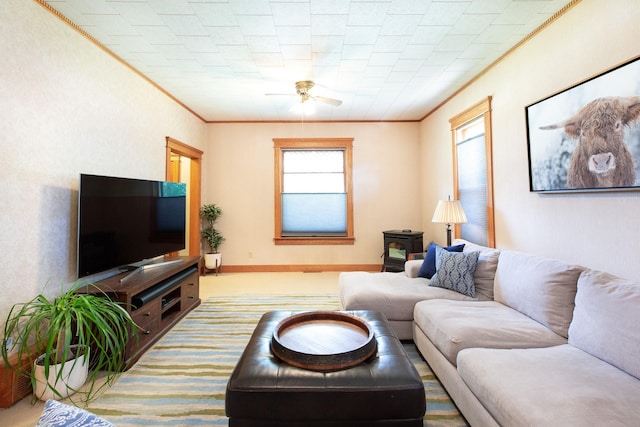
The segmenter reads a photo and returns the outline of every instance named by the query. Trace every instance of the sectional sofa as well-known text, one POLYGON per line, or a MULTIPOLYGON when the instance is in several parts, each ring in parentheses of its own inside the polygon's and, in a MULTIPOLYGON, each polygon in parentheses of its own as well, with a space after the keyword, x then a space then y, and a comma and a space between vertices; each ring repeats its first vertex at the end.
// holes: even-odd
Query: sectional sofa
POLYGON ((438 268, 431 280, 417 275, 424 261, 408 261, 402 273, 377 273, 349 272, 340 274, 340 298, 344 310, 377 310, 386 314, 400 339, 412 339, 471 426, 589 426, 640 425, 640 283, 559 261, 508 250, 500 251, 457 240, 454 245, 465 245, 459 254, 438 249, 438 268), (472 283, 473 291, 450 281, 444 288, 431 286, 435 280, 442 287, 441 276, 472 283))
POLYGON ((493 283, 498 260, 499 251, 480 246, 457 238, 453 243, 454 247, 464 244, 464 252, 479 251, 480 255, 477 261, 474 277, 476 296, 472 297, 449 289, 429 286, 430 280, 418 275, 425 260, 413 260, 405 263, 405 271, 400 273, 384 272, 375 273, 358 271, 341 273, 339 277, 340 301, 343 309, 354 310, 376 310, 384 313, 401 341, 413 339, 413 330, 414 308, 418 302, 433 299, 442 299, 468 301, 484 301, 493 300, 493 283))

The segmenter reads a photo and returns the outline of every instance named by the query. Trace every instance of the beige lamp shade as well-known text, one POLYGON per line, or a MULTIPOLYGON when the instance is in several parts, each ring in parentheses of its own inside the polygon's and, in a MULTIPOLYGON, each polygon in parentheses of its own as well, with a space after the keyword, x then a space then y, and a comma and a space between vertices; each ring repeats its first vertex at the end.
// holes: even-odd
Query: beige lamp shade
POLYGON ((431 222, 451 224, 462 223, 467 222, 467 218, 459 200, 440 200, 437 205, 431 222))
POLYGON ((459 200, 440 200, 437 205, 431 222, 439 223, 443 223, 447 224, 446 232, 447 240, 447 246, 451 246, 451 224, 463 223, 467 222, 467 219, 461 204, 459 200))

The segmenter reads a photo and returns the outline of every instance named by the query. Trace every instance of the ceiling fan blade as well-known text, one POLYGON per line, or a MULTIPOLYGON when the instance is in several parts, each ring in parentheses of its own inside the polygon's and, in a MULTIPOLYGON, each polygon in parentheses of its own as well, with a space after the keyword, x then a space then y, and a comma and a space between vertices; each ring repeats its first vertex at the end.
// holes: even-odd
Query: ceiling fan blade
POLYGON ((312 96, 312 99, 316 100, 316 101, 328 104, 335 106, 340 106, 342 103, 342 101, 336 99, 319 96, 312 96))

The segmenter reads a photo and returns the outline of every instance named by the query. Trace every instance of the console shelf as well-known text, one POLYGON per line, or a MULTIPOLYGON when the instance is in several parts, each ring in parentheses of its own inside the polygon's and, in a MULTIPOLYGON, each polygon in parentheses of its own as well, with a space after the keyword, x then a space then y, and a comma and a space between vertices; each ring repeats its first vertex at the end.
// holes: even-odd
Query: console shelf
POLYGON ((201 302, 199 295, 199 272, 198 268, 200 257, 166 257, 164 262, 175 261, 167 264, 144 270, 124 281, 120 281, 127 273, 120 274, 101 281, 96 282, 85 292, 95 292, 100 291, 105 293, 114 300, 122 303, 140 329, 138 337, 130 340, 125 353, 128 369, 147 350, 189 312, 198 306, 201 302))

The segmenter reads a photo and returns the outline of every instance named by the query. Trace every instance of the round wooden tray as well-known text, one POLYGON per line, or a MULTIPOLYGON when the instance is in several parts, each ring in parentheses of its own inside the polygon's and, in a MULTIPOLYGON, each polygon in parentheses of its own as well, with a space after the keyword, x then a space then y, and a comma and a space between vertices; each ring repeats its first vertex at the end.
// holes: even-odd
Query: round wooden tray
POLYGON ((375 354, 377 346, 373 332, 367 323, 359 317, 347 313, 327 311, 316 311, 293 315, 281 321, 275 328, 271 342, 271 348, 274 355, 280 359, 294 366, 315 371, 330 371, 343 369, 357 365, 375 354))

